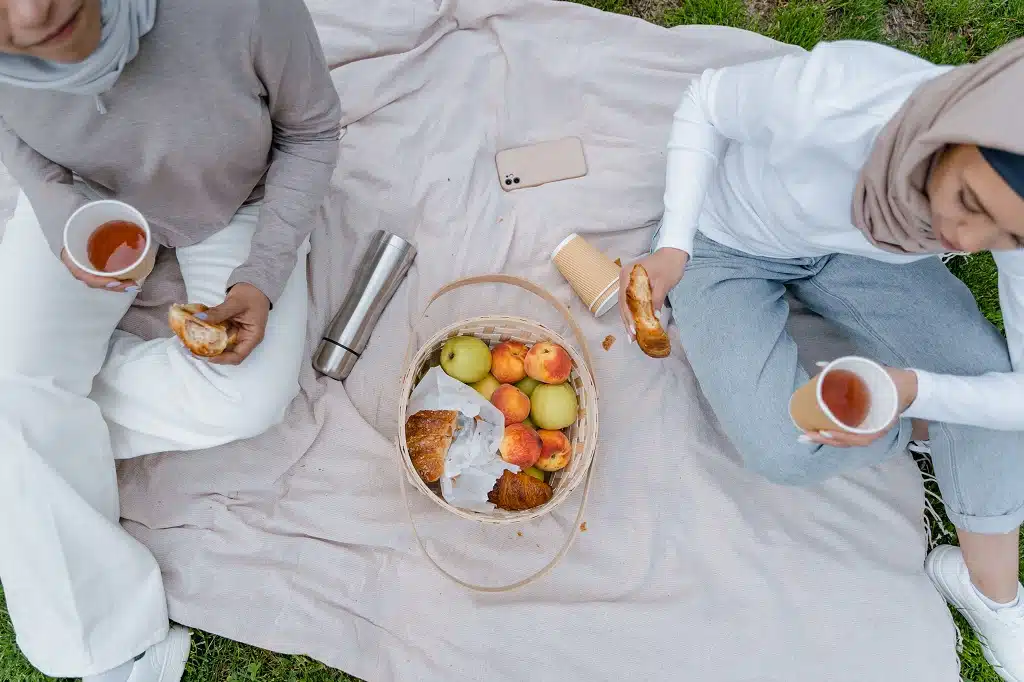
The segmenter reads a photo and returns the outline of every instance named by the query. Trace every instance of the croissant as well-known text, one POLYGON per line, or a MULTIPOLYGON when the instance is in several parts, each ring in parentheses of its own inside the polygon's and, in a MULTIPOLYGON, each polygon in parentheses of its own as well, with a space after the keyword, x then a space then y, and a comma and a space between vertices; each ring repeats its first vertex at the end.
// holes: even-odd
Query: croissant
POLYGON ((552 488, 547 483, 525 473, 513 473, 505 469, 502 475, 488 495, 488 501, 500 508, 509 511, 525 511, 539 506, 549 501, 553 494, 552 488))
POLYGON ((642 265, 636 264, 632 269, 628 286, 626 292, 627 304, 634 321, 637 342, 643 352, 652 358, 664 358, 670 356, 671 346, 668 336, 654 312, 652 300, 652 290, 648 274, 642 265))
POLYGON ((448 410, 422 410, 409 417, 406 423, 406 443, 412 463, 417 472, 426 483, 436 483, 443 474, 445 456, 453 441, 457 428, 458 411, 448 410))
POLYGON ((208 358, 217 356, 234 346, 237 340, 237 331, 231 324, 212 324, 199 319, 194 315, 209 309, 204 304, 173 304, 169 312, 169 322, 171 330, 179 337, 187 348, 195 355, 208 358))

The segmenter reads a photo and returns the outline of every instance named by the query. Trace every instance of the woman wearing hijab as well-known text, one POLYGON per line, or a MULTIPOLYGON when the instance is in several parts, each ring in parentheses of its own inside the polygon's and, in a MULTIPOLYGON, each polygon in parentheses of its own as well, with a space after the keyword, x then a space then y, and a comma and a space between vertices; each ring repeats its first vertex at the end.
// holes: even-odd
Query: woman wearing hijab
POLYGON ((943 596, 963 613, 979 635, 987 657, 1006 680, 1024 681, 1024 602, 1018 578, 1018 540, 1024 509, 1024 240, 1024 128, 1020 123, 1024 94, 1024 42, 1014 42, 975 64, 954 68, 938 66, 882 45, 852 41, 819 44, 813 51, 708 71, 692 84, 676 113, 670 141, 664 216, 651 254, 640 261, 649 272, 658 308, 668 295, 686 354, 702 389, 745 464, 776 483, 805 485, 906 452, 913 418, 929 422, 932 458, 948 514, 957 529, 961 548, 939 547, 930 554, 925 569, 943 596), (843 327, 864 355, 887 365, 899 391, 902 415, 888 432, 872 436, 797 432, 788 415, 788 398, 810 377, 798 363, 796 345, 786 331, 788 290, 817 313, 843 327), (993 251, 1007 339, 984 319, 968 289, 944 267, 937 253, 993 251))
POLYGON ((160 570, 151 553, 120 528, 115 460, 158 452, 202 449, 256 435, 278 422, 297 391, 307 316, 305 257, 310 233, 324 201, 338 154, 340 107, 310 15, 301 0, 0 0, 0 156, 23 192, 0 243, 0 288, 5 291, 0 353, 0 574, 20 648, 39 670, 54 677, 82 677, 91 682, 176 682, 182 676, 189 645, 188 631, 169 624, 160 570), (62 226, 77 208, 100 197, 122 200, 145 214, 158 244, 175 250, 190 301, 211 306, 210 321, 232 321, 240 331, 236 349, 210 362, 191 356, 176 339, 143 340, 115 329, 142 284, 91 276, 78 269, 62 251, 62 226))

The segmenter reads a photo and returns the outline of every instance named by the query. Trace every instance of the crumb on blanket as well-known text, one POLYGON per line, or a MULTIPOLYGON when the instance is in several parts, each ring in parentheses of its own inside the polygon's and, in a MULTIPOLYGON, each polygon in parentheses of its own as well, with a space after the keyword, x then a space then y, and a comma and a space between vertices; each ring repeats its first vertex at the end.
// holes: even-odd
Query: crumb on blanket
POLYGON ((587 532, 587 523, 583 521, 580 525, 580 531, 583 532, 587 532))
POLYGON ((612 335, 607 335, 602 343, 602 346, 606 352, 612 347, 616 340, 616 337, 612 335))
POLYGON ((621 268, 622 267, 622 263, 621 258, 618 258, 614 260, 615 264, 621 268))

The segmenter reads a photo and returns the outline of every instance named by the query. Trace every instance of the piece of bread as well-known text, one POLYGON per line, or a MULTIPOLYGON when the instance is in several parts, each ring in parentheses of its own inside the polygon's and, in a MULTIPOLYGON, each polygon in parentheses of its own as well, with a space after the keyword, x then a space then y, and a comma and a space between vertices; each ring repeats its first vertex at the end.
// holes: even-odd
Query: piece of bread
POLYGON ((539 506, 546 503, 552 498, 553 492, 551 486, 546 483, 523 472, 515 473, 505 470, 502 475, 488 495, 488 501, 500 508, 509 511, 525 511, 539 506))
POLYGON ((637 342, 643 352, 652 358, 664 358, 669 356, 671 351, 670 341, 668 336, 654 312, 652 300, 652 290, 648 275, 642 265, 636 264, 632 269, 628 286, 626 291, 627 303, 635 325, 637 342))
POLYGON ((406 445, 413 465, 423 481, 429 484, 436 483, 443 474, 445 456, 453 441, 457 428, 458 411, 449 410, 422 410, 409 417, 406 423, 406 445))
POLYGON ((179 337, 187 348, 195 355, 208 358, 217 356, 234 346, 237 341, 237 331, 231 324, 212 324, 197 318, 195 314, 209 310, 204 304, 173 304, 169 312, 169 322, 171 330, 179 337))

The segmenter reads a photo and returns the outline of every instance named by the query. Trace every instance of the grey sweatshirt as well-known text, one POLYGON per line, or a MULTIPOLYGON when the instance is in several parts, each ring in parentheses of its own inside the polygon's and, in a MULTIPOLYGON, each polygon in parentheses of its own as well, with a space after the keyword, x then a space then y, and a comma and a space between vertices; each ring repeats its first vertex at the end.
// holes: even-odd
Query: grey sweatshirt
POLYGON ((232 274, 227 286, 247 281, 276 301, 296 263, 297 250, 314 226, 337 161, 341 109, 313 23, 303 0, 160 0, 155 28, 142 39, 138 56, 128 64, 113 89, 102 96, 102 108, 93 97, 0 86, 0 157, 29 199, 55 255, 60 252, 64 222, 76 208, 89 201, 73 183, 76 176, 101 196, 126 201, 145 214, 159 244, 173 248, 195 244, 224 228, 241 205, 263 200, 249 259, 232 274))

